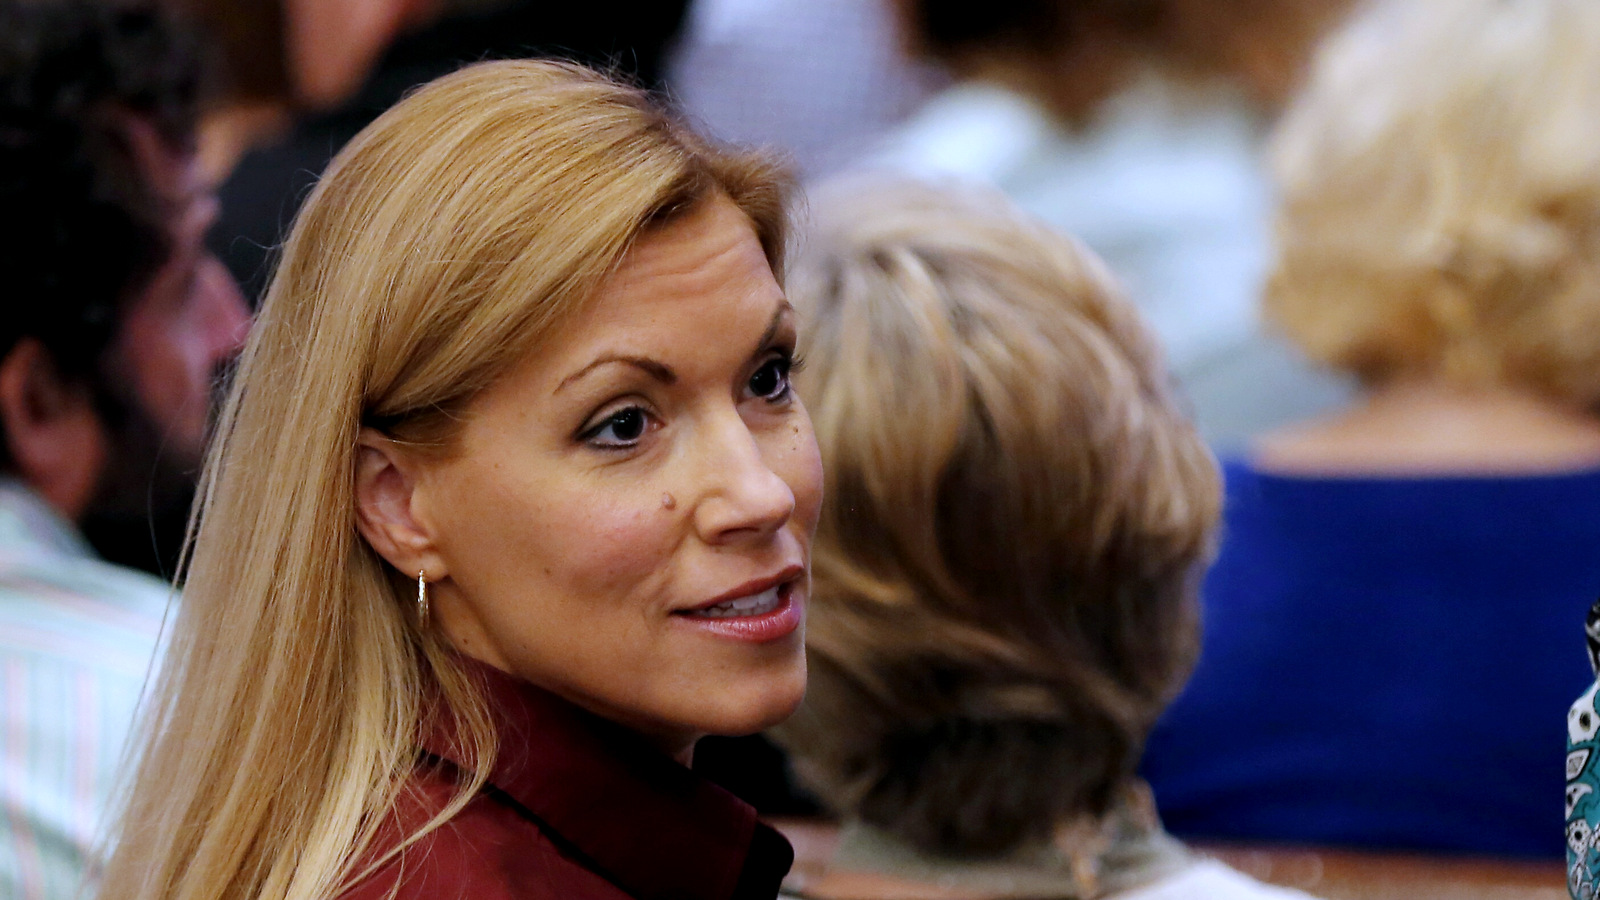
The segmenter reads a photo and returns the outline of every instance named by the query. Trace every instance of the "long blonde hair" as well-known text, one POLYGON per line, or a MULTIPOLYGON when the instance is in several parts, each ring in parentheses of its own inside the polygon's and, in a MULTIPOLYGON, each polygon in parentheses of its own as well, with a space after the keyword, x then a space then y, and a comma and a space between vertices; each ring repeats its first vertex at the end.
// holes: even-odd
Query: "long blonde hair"
POLYGON ((459 809, 479 786, 496 746, 487 713, 447 651, 412 615, 406 574, 394 572, 358 537, 352 473, 360 427, 377 426, 398 438, 446 453, 462 407, 585 302, 637 235, 720 190, 748 213, 776 271, 780 268, 786 181, 769 159, 712 148, 654 107, 645 95, 578 66, 547 62, 500 62, 471 67, 420 90, 374 123, 340 154, 298 218, 237 373, 204 471, 182 605, 148 716, 146 742, 106 874, 103 898, 324 898, 336 893, 387 851, 373 842, 412 766, 428 697, 441 697, 461 721, 474 776, 431 828, 459 809))

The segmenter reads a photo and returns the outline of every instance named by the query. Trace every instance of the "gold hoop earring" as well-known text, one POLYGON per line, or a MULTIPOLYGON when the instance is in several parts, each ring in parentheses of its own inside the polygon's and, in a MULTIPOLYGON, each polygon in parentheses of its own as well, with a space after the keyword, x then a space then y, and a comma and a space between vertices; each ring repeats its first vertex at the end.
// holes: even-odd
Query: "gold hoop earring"
POLYGON ((425 570, 419 570, 417 581, 417 606, 420 625, 425 629, 429 625, 430 603, 425 575, 425 570))

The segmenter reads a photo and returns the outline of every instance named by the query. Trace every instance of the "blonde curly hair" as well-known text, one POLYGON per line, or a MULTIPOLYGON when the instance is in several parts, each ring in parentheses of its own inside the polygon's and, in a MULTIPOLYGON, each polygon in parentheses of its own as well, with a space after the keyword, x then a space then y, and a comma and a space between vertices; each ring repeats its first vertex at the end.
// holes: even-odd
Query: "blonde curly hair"
POLYGON ((1413 0, 1371 6, 1324 47, 1305 92, 1294 102, 1274 138, 1272 158, 1283 199, 1277 225, 1278 259, 1264 298, 1267 317, 1316 360, 1356 375, 1370 385, 1404 377, 1438 378, 1467 388, 1507 385, 1581 408, 1600 407, 1600 5, 1590 0, 1413 0))

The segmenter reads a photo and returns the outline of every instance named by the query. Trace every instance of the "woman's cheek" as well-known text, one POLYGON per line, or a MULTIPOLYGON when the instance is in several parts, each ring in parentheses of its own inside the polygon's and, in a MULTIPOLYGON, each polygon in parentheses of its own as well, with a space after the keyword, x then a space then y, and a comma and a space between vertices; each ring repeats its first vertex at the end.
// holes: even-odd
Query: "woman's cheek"
POLYGON ((678 542, 673 537, 683 507, 674 499, 670 504, 664 499, 670 492, 644 491, 644 496, 589 503, 587 508, 557 518, 552 538, 564 545, 561 556, 571 561, 575 570, 599 592, 626 592, 646 579, 658 576, 669 568, 672 552, 678 542))
POLYGON ((823 469, 820 452, 808 414, 797 404, 797 417, 789 429, 784 465, 785 471, 779 474, 789 485, 795 499, 795 519, 804 526, 808 540, 817 524, 825 488, 823 481, 823 469))

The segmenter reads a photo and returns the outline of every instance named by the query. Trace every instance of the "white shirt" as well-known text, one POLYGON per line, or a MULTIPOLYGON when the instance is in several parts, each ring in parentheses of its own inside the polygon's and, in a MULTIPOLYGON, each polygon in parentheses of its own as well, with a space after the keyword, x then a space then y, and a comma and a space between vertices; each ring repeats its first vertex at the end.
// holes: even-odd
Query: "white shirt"
POLYGON ((668 61, 666 80, 675 99, 699 126, 722 140, 780 148, 791 156, 800 172, 813 176, 824 174, 860 154, 873 139, 914 110, 928 94, 933 75, 914 64, 898 46, 890 9, 880 0, 694 0, 679 44, 668 61))
POLYGON ((155 578, 99 560, 73 527, 30 490, 14 480, 0 479, 0 898, 20 900, 66 900, 76 896, 100 830, 146 675, 152 663, 172 588, 155 578))
POLYGON ((1269 885, 1255 880, 1217 861, 1208 859, 1195 863, 1166 878, 1147 886, 1113 895, 1109 900, 1313 900, 1310 895, 1297 890, 1269 885))

